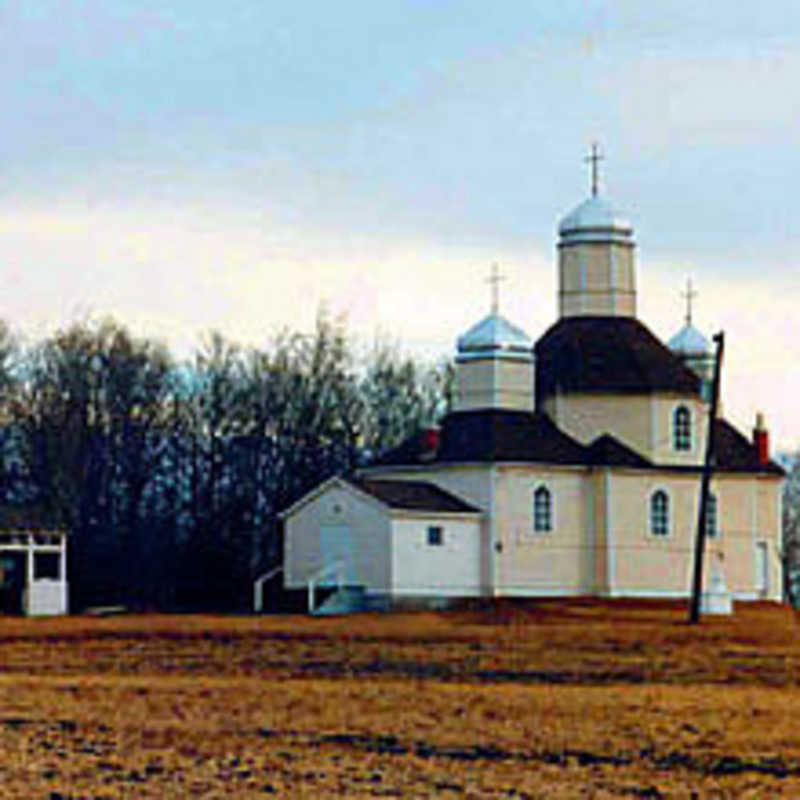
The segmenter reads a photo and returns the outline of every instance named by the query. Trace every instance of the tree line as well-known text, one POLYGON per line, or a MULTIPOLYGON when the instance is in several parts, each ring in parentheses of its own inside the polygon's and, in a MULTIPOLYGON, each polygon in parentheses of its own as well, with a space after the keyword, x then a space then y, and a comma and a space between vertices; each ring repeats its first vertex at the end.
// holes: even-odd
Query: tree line
POLYGON ((114 320, 78 322, 31 346, 22 346, 6 324, 0 324, 0 491, 5 504, 35 504, 69 531, 69 571, 71 608, 120 603, 132 608, 233 610, 249 607, 254 577, 281 560, 278 513, 326 477, 351 470, 436 418, 448 406, 451 373, 446 363, 427 365, 401 354, 396 345, 382 340, 367 348, 352 339, 344 322, 322 312, 311 335, 283 330, 263 348, 243 348, 218 333, 210 333, 188 361, 179 362, 162 343, 135 336, 114 320))
MULTIPOLYGON (((0 321, 0 501, 12 505, 33 505, 69 532, 70 603, 75 610, 91 605, 120 604, 139 609, 235 610, 250 607, 253 578, 281 561, 279 512, 327 477, 350 470, 438 418, 449 406, 453 372, 447 363, 424 364, 402 354, 392 342, 378 341, 368 348, 351 338, 343 321, 320 312, 313 333, 280 332, 263 348, 243 348, 218 333, 210 333, 187 361, 178 361, 162 343, 134 336, 115 320, 77 322, 41 341, 24 347, 6 324, 0 321)), ((783 559, 788 599, 800 606, 800 458, 793 458, 783 497, 783 559)))

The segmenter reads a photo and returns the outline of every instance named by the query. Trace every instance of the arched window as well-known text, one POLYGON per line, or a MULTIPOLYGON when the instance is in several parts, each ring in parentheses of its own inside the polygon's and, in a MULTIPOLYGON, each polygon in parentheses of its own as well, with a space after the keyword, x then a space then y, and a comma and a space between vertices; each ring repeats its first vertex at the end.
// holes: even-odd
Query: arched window
POLYGON ((669 534, 669 498, 666 492, 662 490, 658 490, 652 494, 650 501, 650 527, 652 535, 663 536, 669 534))
POLYGON ((535 533, 542 533, 552 531, 552 500, 551 493, 547 487, 543 486, 539 486, 534 492, 533 503, 533 528, 535 533))
POLYGON ((692 439, 691 420, 691 413, 688 407, 681 405, 676 408, 673 415, 673 446, 675 451, 687 451, 691 450, 692 439))
POLYGON ((706 513, 706 536, 710 538, 716 537, 718 530, 718 504, 716 495, 709 493, 707 500, 706 513))

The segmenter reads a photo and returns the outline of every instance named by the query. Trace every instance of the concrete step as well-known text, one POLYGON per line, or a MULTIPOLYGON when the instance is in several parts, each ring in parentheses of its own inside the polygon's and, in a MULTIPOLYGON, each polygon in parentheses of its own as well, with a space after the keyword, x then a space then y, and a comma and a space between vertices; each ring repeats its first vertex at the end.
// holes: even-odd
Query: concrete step
POLYGON ((327 616, 347 614, 367 610, 368 606, 364 586, 346 586, 337 590, 321 603, 311 614, 318 616, 327 616))

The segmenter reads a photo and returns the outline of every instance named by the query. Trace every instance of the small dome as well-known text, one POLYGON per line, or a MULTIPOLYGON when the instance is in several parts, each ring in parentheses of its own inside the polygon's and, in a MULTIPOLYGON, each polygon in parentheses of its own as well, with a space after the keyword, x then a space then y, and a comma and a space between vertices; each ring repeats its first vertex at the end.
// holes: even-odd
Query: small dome
POLYGON ((630 223, 616 211, 606 199, 599 196, 593 195, 583 202, 566 216, 562 220, 558 229, 561 239, 566 242, 585 241, 618 241, 629 243, 632 237, 633 229, 630 223))
POLYGON ((686 323, 684 327, 669 340, 668 346, 673 352, 688 356, 697 355, 708 355, 711 351, 711 347, 709 342, 703 334, 690 323, 686 323))
POLYGON ((531 359, 533 343, 526 333, 497 313, 491 313, 461 336, 457 341, 458 361, 488 357, 516 359, 524 358, 531 359))

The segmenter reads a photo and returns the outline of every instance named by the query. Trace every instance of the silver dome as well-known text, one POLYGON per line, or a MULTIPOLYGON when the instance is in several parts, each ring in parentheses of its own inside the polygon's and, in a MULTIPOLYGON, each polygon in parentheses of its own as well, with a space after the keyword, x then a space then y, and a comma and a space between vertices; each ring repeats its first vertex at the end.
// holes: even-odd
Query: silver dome
POLYGON ((669 340, 668 347, 674 352, 684 355, 708 355, 711 351, 711 347, 707 338, 691 324, 687 323, 684 327, 669 340))
POLYGON ((477 323, 457 340, 457 360, 462 361, 489 357, 519 360, 520 358, 531 359, 533 342, 524 331, 494 311, 477 323))
POLYGON ((632 225, 603 197, 592 195, 562 219, 558 229, 562 241, 618 241, 630 243, 633 232, 632 225))

